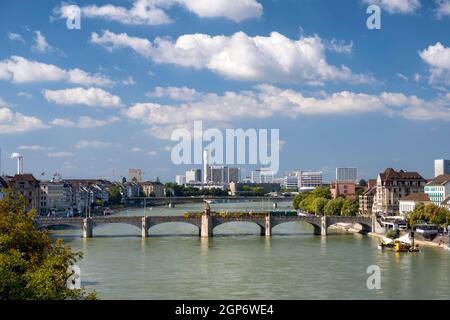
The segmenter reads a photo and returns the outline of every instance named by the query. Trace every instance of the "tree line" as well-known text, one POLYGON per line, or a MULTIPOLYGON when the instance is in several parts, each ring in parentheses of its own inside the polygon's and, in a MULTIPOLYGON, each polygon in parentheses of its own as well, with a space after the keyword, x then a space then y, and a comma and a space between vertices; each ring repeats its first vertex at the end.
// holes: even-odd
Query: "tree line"
POLYGON ((353 199, 348 199, 340 196, 333 200, 329 188, 325 187, 318 187, 313 191, 300 193, 293 199, 293 206, 295 209, 299 209, 306 212, 318 215, 339 216, 357 216, 359 209, 359 202, 357 198, 353 199))

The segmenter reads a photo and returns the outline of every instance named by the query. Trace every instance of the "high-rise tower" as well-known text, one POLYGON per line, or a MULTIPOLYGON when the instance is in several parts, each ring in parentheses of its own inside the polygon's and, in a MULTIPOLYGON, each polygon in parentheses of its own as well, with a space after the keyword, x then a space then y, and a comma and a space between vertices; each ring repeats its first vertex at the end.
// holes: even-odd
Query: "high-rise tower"
POLYGON ((205 149, 203 152, 203 167, 204 165, 203 171, 204 177, 203 181, 205 184, 209 182, 210 179, 209 174, 209 150, 205 149))

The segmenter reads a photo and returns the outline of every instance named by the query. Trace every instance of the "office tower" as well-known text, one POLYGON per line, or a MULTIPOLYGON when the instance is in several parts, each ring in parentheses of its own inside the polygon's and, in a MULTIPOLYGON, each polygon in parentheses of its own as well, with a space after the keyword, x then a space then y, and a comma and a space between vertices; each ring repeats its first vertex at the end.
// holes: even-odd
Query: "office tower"
POLYGON ((203 152, 203 172, 204 176, 203 183, 207 184, 210 180, 209 160, 209 150, 205 149, 203 152))
POLYGON ((439 176, 440 175, 450 174, 450 160, 441 159, 437 159, 434 163, 435 163, 435 177, 439 176))
POLYGON ((141 169, 129 169, 128 172, 128 181, 131 182, 142 182, 142 173, 143 173, 141 169))
POLYGON ((343 167, 339 168, 336 168, 336 181, 353 181, 353 182, 357 180, 357 168, 354 168, 343 167))
POLYGON ((201 182, 202 178, 201 177, 201 169, 192 169, 187 171, 185 176, 186 178, 186 183, 194 183, 201 182))

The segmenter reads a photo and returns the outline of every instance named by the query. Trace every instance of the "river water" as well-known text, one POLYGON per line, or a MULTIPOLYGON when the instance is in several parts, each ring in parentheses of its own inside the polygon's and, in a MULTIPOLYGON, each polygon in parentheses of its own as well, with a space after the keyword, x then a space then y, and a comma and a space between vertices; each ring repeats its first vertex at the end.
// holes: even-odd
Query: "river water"
MULTIPOLYGON (((269 238, 259 236, 259 227, 250 223, 230 223, 216 227, 213 238, 206 239, 198 237, 198 228, 182 223, 166 223, 149 229, 150 237, 142 240, 139 228, 125 224, 101 225, 94 228, 94 239, 81 239, 81 230, 52 231, 54 237, 63 238, 73 249, 84 253, 84 258, 77 263, 81 270, 82 285, 89 290, 96 290, 100 299, 450 299, 450 253, 441 249, 422 248, 420 253, 413 254, 407 253, 399 254, 377 251, 377 239, 361 235, 333 231, 326 237, 314 236, 312 226, 302 222, 293 222, 276 226, 273 230, 273 236, 269 238), (366 284, 369 275, 366 268, 376 264, 381 270, 381 289, 368 289, 366 284)), ((146 208, 146 215, 176 215, 188 211, 202 211, 202 204, 186 204, 172 208, 162 207, 146 208)), ((253 202, 211 204, 212 210, 228 210, 233 211, 267 209, 268 203, 253 202)), ((144 209, 135 209, 117 213, 121 215, 143 215, 144 209)), ((292 203, 279 203, 279 210, 287 209, 292 203)))

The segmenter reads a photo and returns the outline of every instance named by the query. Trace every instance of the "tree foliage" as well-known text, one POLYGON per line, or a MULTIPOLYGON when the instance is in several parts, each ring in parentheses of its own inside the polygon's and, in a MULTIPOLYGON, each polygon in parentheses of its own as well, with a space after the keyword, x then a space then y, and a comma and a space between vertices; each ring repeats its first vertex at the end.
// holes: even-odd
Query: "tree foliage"
POLYGON ((115 186, 111 186, 108 191, 109 195, 109 202, 112 204, 120 204, 122 200, 122 196, 121 191, 119 186, 113 185, 115 186))
POLYGON ((431 204, 424 205, 422 202, 416 205, 414 210, 408 214, 408 221, 410 226, 413 226, 418 223, 422 222, 440 225, 442 226, 446 226, 450 224, 450 212, 448 209, 431 204))
POLYGON ((332 215, 337 216, 341 215, 348 216, 356 216, 359 210, 359 202, 355 199, 353 200, 340 197, 333 199, 330 191, 327 187, 319 187, 314 190, 315 191, 299 193, 293 200, 293 208, 318 215, 332 215))
POLYGON ((72 275, 68 270, 77 260, 82 258, 82 253, 72 252, 70 247, 63 244, 63 240, 52 241, 47 232, 38 230, 33 220, 34 212, 23 212, 25 201, 23 197, 17 197, 7 194, 0 202, 0 300, 21 300, 30 299, 34 300, 43 299, 48 300, 61 299, 95 299, 97 294, 87 292, 83 289, 69 289, 66 285, 67 281, 72 275))

